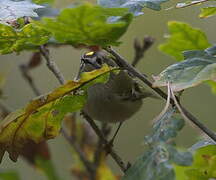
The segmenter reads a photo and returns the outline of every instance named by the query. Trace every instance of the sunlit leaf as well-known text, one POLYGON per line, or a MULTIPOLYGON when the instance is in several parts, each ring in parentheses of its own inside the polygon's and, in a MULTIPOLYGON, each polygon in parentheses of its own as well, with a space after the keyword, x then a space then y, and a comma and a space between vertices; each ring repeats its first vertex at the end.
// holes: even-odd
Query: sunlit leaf
POLYGON ((39 4, 51 4, 56 0, 32 0, 34 3, 39 4))
POLYGON ((1 0, 0 3, 0 23, 7 24, 11 24, 9 23, 18 19, 18 18, 26 16, 27 17, 36 17, 38 16, 36 12, 34 12, 34 10, 39 8, 43 8, 43 6, 38 5, 34 4, 27 0, 19 1, 5 0, 1 0))
POLYGON ((173 164, 177 164, 183 166, 187 166, 191 165, 192 161, 192 156, 190 152, 182 152, 177 150, 173 143, 173 138, 177 136, 178 131, 182 129, 184 124, 184 120, 174 117, 175 109, 169 109, 158 121, 154 123, 153 131, 150 135, 146 137, 146 142, 149 146, 149 149, 136 161, 134 165, 127 170, 125 176, 121 179, 124 180, 171 180, 175 179, 175 174, 173 164))
POLYGON ((185 61, 180 62, 172 65, 168 67, 162 72, 157 76, 154 77, 155 81, 153 85, 154 87, 167 86, 168 81, 174 91, 180 91, 187 88, 191 87, 196 86, 204 81, 210 80, 215 81, 216 81, 216 57, 214 56, 207 49, 204 51, 186 51, 184 54, 185 61))
POLYGON ((201 18, 205 18, 210 17, 214 15, 216 15, 216 7, 208 7, 204 8, 201 8, 201 12, 199 16, 201 18))
POLYGON ((216 145, 206 145, 195 150, 193 155, 194 159, 193 163, 192 165, 187 167, 175 166, 175 169, 177 180, 206 180, 215 179, 216 177, 216 145))
POLYGON ((0 125, 0 157, 2 158, 6 150, 9 154, 10 158, 14 161, 16 161, 18 156, 25 145, 32 141, 38 143, 57 136, 61 127, 61 122, 63 118, 66 114, 70 112, 74 112, 81 109, 84 105, 86 100, 86 91, 89 86, 95 83, 101 83, 107 81, 111 70, 108 66, 103 66, 103 68, 90 72, 84 73, 80 81, 77 82, 73 81, 69 81, 69 82, 46 95, 38 97, 37 99, 33 100, 24 108, 8 115, 0 125), (70 94, 73 91, 78 90, 79 88, 80 93, 74 95, 70 94), (81 92, 80 87, 82 90, 81 92))
POLYGON ((97 0, 99 4, 105 7, 116 7, 129 8, 129 12, 133 13, 136 16, 143 14, 142 10, 146 7, 154 10, 160 10, 161 8, 161 4, 169 0, 132 0, 134 1, 128 0, 97 0))
POLYGON ((6 54, 14 52, 19 52, 25 50, 34 49, 39 46, 46 43, 49 39, 50 37, 50 33, 46 31, 42 28, 33 23, 32 23, 25 25, 22 29, 18 30, 15 30, 11 27, 6 25, 0 24, 0 54, 6 54))
POLYGON ((20 178, 17 172, 13 171, 1 171, 0 174, 0 179, 3 180, 20 180, 20 178))
POLYGON ((44 18, 43 23, 44 21, 43 27, 52 33, 56 40, 60 42, 75 45, 87 45, 92 46, 96 45, 100 46, 115 45, 119 44, 118 40, 126 31, 132 19, 132 15, 127 13, 127 10, 123 8, 104 8, 99 6, 95 6, 90 4, 86 4, 68 9, 64 9, 60 14, 60 15, 53 19, 49 18, 44 18), (108 22, 108 18, 111 16, 119 16, 123 17, 117 22, 113 23, 108 22))
POLYGON ((168 23, 168 27, 170 34, 167 39, 167 41, 159 46, 159 49, 163 52, 174 57, 178 60, 182 60, 183 58, 182 52, 188 50, 202 50, 210 46, 210 45, 205 34, 199 29, 194 28, 187 24, 181 22, 171 21, 169 22, 168 23))

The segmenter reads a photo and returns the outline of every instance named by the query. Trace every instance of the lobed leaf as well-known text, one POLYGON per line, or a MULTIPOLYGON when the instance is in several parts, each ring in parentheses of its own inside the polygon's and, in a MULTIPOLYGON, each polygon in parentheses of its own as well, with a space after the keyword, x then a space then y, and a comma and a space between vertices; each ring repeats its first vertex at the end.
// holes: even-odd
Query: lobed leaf
POLYGON ((172 141, 175 136, 176 138, 178 131, 181 130, 184 124, 184 120, 174 117, 175 109, 169 109, 158 121, 154 123, 153 130, 151 134, 145 138, 146 142, 149 146, 149 149, 136 161, 134 165, 127 170, 125 175, 121 180, 144 180, 142 179, 149 180, 171 180, 175 179, 175 174, 173 164, 177 164, 181 166, 188 166, 192 164, 192 156, 190 152, 181 152, 177 150, 172 141))
POLYGON ((15 21, 19 18, 24 17, 36 17, 38 16, 36 12, 34 10, 41 8, 43 8, 43 6, 34 4, 27 0, 18 1, 6 0, 1 0, 0 3, 0 23, 5 24, 10 24, 10 22, 15 21))
POLYGON ((144 7, 149 8, 155 10, 161 10, 161 4, 169 0, 132 0, 134 1, 128 0, 97 0, 98 4, 102 6, 111 8, 114 7, 128 8, 130 10, 128 11, 132 13, 136 16, 138 16, 143 14, 142 10, 144 7))
POLYGON ((126 31, 132 19, 132 15, 127 13, 127 10, 123 8, 105 8, 98 6, 91 5, 86 3, 87 4, 82 5, 72 8, 68 9, 64 9, 56 18, 44 18, 42 26, 53 34, 54 38, 60 42, 78 46, 82 45, 95 46, 93 45, 100 46, 117 45, 119 44, 118 40, 126 31), (108 22, 108 18, 112 16, 121 16, 121 18, 118 22, 112 23, 108 22))
POLYGON ((204 146, 203 146, 193 151, 193 158, 194 160, 192 165, 187 167, 175 166, 175 168, 177 180, 204 180, 215 179, 216 177, 216 145, 211 144, 210 146, 209 144, 204 146))
POLYGON ((32 23, 25 25, 22 29, 18 30, 16 30, 11 27, 6 25, 0 24, 0 54, 6 54, 14 52, 19 52, 25 50, 29 50, 34 49, 44 44, 48 41, 50 37, 50 33, 46 31, 42 28, 33 23, 32 23))
POLYGON ((174 91, 180 91, 187 88, 196 86, 201 83, 208 80, 216 81, 216 58, 213 54, 213 49, 215 48, 211 48, 203 51, 188 51, 184 52, 184 61, 174 64, 168 67, 157 76, 154 77, 155 81, 153 84, 154 87, 167 86, 168 82, 170 83, 171 87, 174 91))
POLYGON ((2 158, 6 150, 9 154, 11 160, 16 161, 23 148, 31 142, 38 143, 53 138, 58 135, 59 131, 61 127, 61 122, 63 118, 66 114, 70 112, 74 112, 80 110, 84 106, 86 99, 86 91, 89 86, 95 83, 102 83, 108 80, 109 75, 108 72, 113 71, 107 66, 103 66, 102 68, 88 73, 83 73, 81 80, 77 82, 71 81, 60 87, 48 94, 31 101, 27 106, 19 110, 8 115, 0 125, 0 158, 2 158), (79 89, 83 90, 77 94, 69 94, 78 90, 79 89))
POLYGON ((216 15, 216 7, 204 7, 206 8, 201 8, 201 12, 199 16, 201 18, 205 18, 210 17, 214 15, 216 15))
POLYGON ((182 52, 188 50, 201 50, 205 49, 210 46, 210 44, 207 39, 206 35, 199 29, 194 28, 189 25, 185 23, 173 21, 169 21, 171 22, 168 22, 168 27, 170 34, 167 39, 167 42, 164 43, 159 46, 159 49, 163 52, 169 55, 174 57, 178 60, 182 60, 183 58, 182 52))

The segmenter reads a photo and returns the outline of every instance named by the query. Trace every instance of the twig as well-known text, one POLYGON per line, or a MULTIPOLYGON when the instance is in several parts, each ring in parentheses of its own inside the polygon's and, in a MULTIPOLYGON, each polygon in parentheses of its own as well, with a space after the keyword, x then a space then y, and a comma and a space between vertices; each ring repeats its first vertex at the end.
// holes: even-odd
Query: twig
POLYGON ((82 112, 82 113, 84 117, 88 122, 94 130, 95 132, 105 145, 106 146, 110 149, 108 150, 113 159, 114 159, 119 166, 123 172, 126 172, 128 168, 125 165, 123 161, 120 157, 112 148, 113 147, 110 147, 109 143, 106 139, 104 135, 100 130, 96 124, 95 123, 93 119, 84 112, 82 112))
MULTIPOLYGON (((145 76, 136 69, 131 65, 120 55, 114 50, 110 47, 104 49, 115 57, 115 59, 116 63, 122 67, 127 70, 136 77, 140 79, 142 81, 153 90, 157 93, 164 99, 166 100, 168 95, 159 88, 155 88, 152 86, 152 82, 147 79, 146 76, 145 76)), ((214 132, 213 132, 209 129, 203 124, 193 115, 189 112, 182 106, 181 107, 186 117, 204 132, 212 139, 216 142, 216 136, 214 132)), ((175 103, 173 99, 171 99, 170 103, 173 105, 175 105, 175 103)))
MULTIPOLYGON (((104 152, 105 152, 103 147, 103 143, 101 139, 102 138, 98 138, 97 147, 94 154, 94 163, 96 170, 99 167, 101 160, 102 157, 104 152)), ((111 131, 110 126, 109 128, 108 123, 104 122, 102 124, 101 130, 104 135, 105 138, 107 138, 111 131)))
POLYGON ((29 70, 33 68, 34 68, 39 65, 41 60, 40 53, 36 52, 36 54, 35 52, 31 58, 30 58, 29 62, 25 63, 27 64, 22 64, 18 67, 20 67, 20 71, 22 72, 23 77, 28 83, 31 88, 36 96, 39 96, 41 94, 39 90, 35 84, 34 80, 30 74, 29 75, 29 70))
POLYGON ((75 140, 71 135, 70 137, 62 127, 61 132, 62 134, 65 138, 72 146, 76 152, 79 156, 80 160, 84 163, 83 164, 87 170, 92 180, 96 179, 95 178, 95 169, 94 164, 93 164, 89 161, 87 159, 85 155, 81 149, 77 144, 75 141, 75 140))
POLYGON ((142 45, 138 40, 139 39, 135 39, 134 41, 134 45, 135 53, 134 59, 132 63, 132 66, 135 67, 138 63, 144 56, 146 51, 151 47, 154 42, 154 39, 152 37, 148 36, 144 38, 143 43, 142 45))
POLYGON ((65 82, 64 76, 63 76, 61 72, 58 68, 58 67, 53 60, 51 60, 49 56, 49 52, 43 44, 41 47, 40 45, 40 51, 44 58, 45 58, 47 65, 47 66, 50 70, 56 77, 60 83, 61 84, 63 85, 65 82))

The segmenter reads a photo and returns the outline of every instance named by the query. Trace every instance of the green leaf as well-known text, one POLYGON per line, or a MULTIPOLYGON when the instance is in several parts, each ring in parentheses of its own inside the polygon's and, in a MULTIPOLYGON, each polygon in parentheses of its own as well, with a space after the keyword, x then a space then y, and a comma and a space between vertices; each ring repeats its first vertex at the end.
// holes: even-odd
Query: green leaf
POLYGON ((38 16, 36 12, 33 11, 40 8, 43 8, 43 6, 37 5, 32 3, 27 0, 19 1, 5 0, 1 0, 0 3, 0 23, 5 24, 10 24, 10 22, 15 21, 19 18, 26 16, 27 17, 36 17, 38 16))
POLYGON ((204 81, 210 80, 215 81, 216 79, 216 57, 212 55, 208 52, 208 48, 204 51, 186 51, 184 54, 185 60, 181 62, 172 65, 168 67, 157 76, 154 77, 155 81, 153 84, 154 87, 167 86, 168 82, 170 83, 171 88, 175 91, 180 91, 187 88, 193 87, 198 85, 204 81))
POLYGON ((17 172, 13 171, 1 171, 0 174, 0 180, 20 180, 20 178, 17 172))
POLYGON ((31 50, 36 48, 41 45, 45 44, 49 39, 50 37, 50 33, 33 23, 32 23, 25 25, 22 29, 18 30, 16 30, 11 27, 6 25, 0 24, 0 54, 6 54, 14 52, 19 52, 25 50, 31 50))
POLYGON ((98 4, 103 6, 106 7, 116 7, 127 8, 130 10, 128 11, 132 13, 136 16, 138 16, 143 14, 142 9, 146 7, 154 10, 161 10, 161 4, 168 1, 169 0, 138 0, 134 1, 128 0, 97 0, 98 4))
POLYGON ((201 12, 199 16, 201 18, 205 18, 210 17, 214 15, 216 15, 216 7, 208 7, 204 8, 201 8, 201 12))
POLYGON ((184 124, 184 120, 182 119, 176 118, 172 118, 173 115, 175 111, 175 109, 171 109, 165 113, 160 119, 153 124, 153 128, 152 133, 148 136, 145 137, 146 142, 149 144, 153 144, 159 142, 169 142, 171 139, 176 137, 177 136, 177 132, 183 128, 184 124))
POLYGON ((34 3, 39 4, 50 4, 54 3, 55 0, 33 0, 34 3))
POLYGON ((125 176, 121 179, 124 180, 171 180, 175 179, 175 175, 174 171, 173 164, 177 164, 183 166, 187 166, 192 164, 192 156, 190 152, 181 152, 176 149, 173 142, 173 138, 177 136, 177 132, 183 128, 184 124, 184 120, 178 118, 174 116, 175 109, 170 109, 163 115, 162 115, 160 119, 154 123, 153 130, 151 134, 145 138, 146 142, 149 146, 149 149, 136 161, 134 165, 127 170, 125 176))
POLYGON ((216 145, 206 145, 206 146, 199 148, 195 150, 193 156, 194 160, 192 165, 187 167, 175 166, 175 169, 177 180, 204 180, 215 179, 216 177, 216 145))
POLYGON ((56 40, 60 42, 78 46, 81 45, 93 46, 96 45, 100 46, 117 45, 119 44, 118 40, 126 31, 132 19, 132 15, 127 13, 127 10, 123 8, 104 8, 99 6, 95 6, 90 4, 83 4, 85 5, 78 6, 74 8, 64 9, 56 19, 44 18, 43 22, 43 27, 47 30, 51 32, 56 40), (114 23, 108 22, 108 18, 112 16, 121 16, 121 19, 117 22, 114 23))
POLYGON ((31 142, 39 143, 46 140, 53 138, 57 136, 61 127, 61 122, 63 118, 66 114, 70 112, 74 112, 80 110, 84 105, 86 101, 86 91, 89 86, 95 83, 102 83, 107 81, 109 77, 109 72, 113 70, 107 66, 103 66, 102 68, 91 72, 83 73, 82 78, 77 82, 73 81, 69 81, 69 82, 46 95, 38 97, 37 99, 31 101, 26 107, 22 109, 12 113, 7 116, 0 125, 0 158, 2 158, 6 150, 9 154, 11 160, 16 161, 23 148, 31 142), (76 93, 72 95, 71 92, 75 91, 76 93))
POLYGON ((169 22, 168 23, 168 27, 170 34, 167 39, 166 43, 160 45, 159 48, 161 51, 176 58, 178 60, 182 60, 183 58, 182 52, 188 50, 201 50, 205 49, 210 46, 210 45, 205 34, 199 29, 194 28, 187 24, 181 22, 171 21, 169 22))

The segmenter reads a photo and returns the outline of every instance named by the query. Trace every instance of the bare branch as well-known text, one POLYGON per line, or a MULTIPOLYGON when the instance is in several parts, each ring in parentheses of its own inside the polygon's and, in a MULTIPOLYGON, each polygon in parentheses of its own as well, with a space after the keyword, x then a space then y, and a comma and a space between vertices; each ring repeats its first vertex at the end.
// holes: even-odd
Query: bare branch
POLYGON ((85 167, 91 178, 93 180, 95 179, 95 169, 94 164, 87 160, 86 156, 85 155, 81 149, 80 146, 78 146, 75 140, 71 135, 70 137, 62 127, 61 132, 64 137, 71 145, 76 152, 78 154, 81 161, 85 167))
MULTIPOLYGON (((109 48, 104 49, 111 54, 116 58, 114 59, 119 66, 127 70, 133 75, 138 78, 142 81, 153 90, 163 98, 163 99, 167 100, 167 94, 164 92, 159 88, 154 88, 151 81, 146 78, 148 77, 145 76, 136 69, 131 65, 120 55, 114 50, 113 51, 112 47, 107 47, 109 48)), ((216 142, 216 136, 214 132, 209 129, 203 124, 193 115, 182 106, 181 107, 182 111, 183 109, 184 114, 187 118, 188 119, 192 122, 204 132, 213 140, 216 142)), ((173 99, 171 99, 170 103, 173 105, 175 105, 175 103, 173 99)))
POLYGON ((40 46, 40 51, 44 58, 45 58, 47 65, 47 66, 50 70, 53 73, 60 83, 61 84, 63 85, 65 82, 64 76, 62 74, 58 67, 53 60, 51 60, 49 56, 49 52, 47 48, 46 50, 46 48, 43 44, 43 46, 40 46))
POLYGON ((91 116, 90 118, 85 112, 82 112, 82 114, 84 117, 88 122, 94 130, 95 132, 102 141, 103 143, 108 149, 106 149, 119 166, 123 172, 126 172, 128 168, 127 167, 124 163, 120 156, 113 150, 109 143, 106 139, 104 135, 100 130, 96 124, 92 118, 91 120, 91 116))
POLYGON ((137 38, 134 40, 134 44, 135 54, 134 59, 132 63, 132 67, 133 66, 135 67, 144 56, 146 51, 153 45, 154 41, 154 39, 152 37, 148 36, 146 37, 145 37, 142 44, 141 44, 137 38))
POLYGON ((29 71, 30 69, 34 68, 39 65, 41 60, 40 53, 36 52, 36 54, 35 52, 31 58, 30 58, 29 62, 25 63, 27 64, 22 64, 18 67, 20 67, 20 71, 22 72, 23 77, 27 82, 33 91, 36 96, 39 96, 41 94, 39 90, 35 84, 34 80, 30 74, 29 71))

